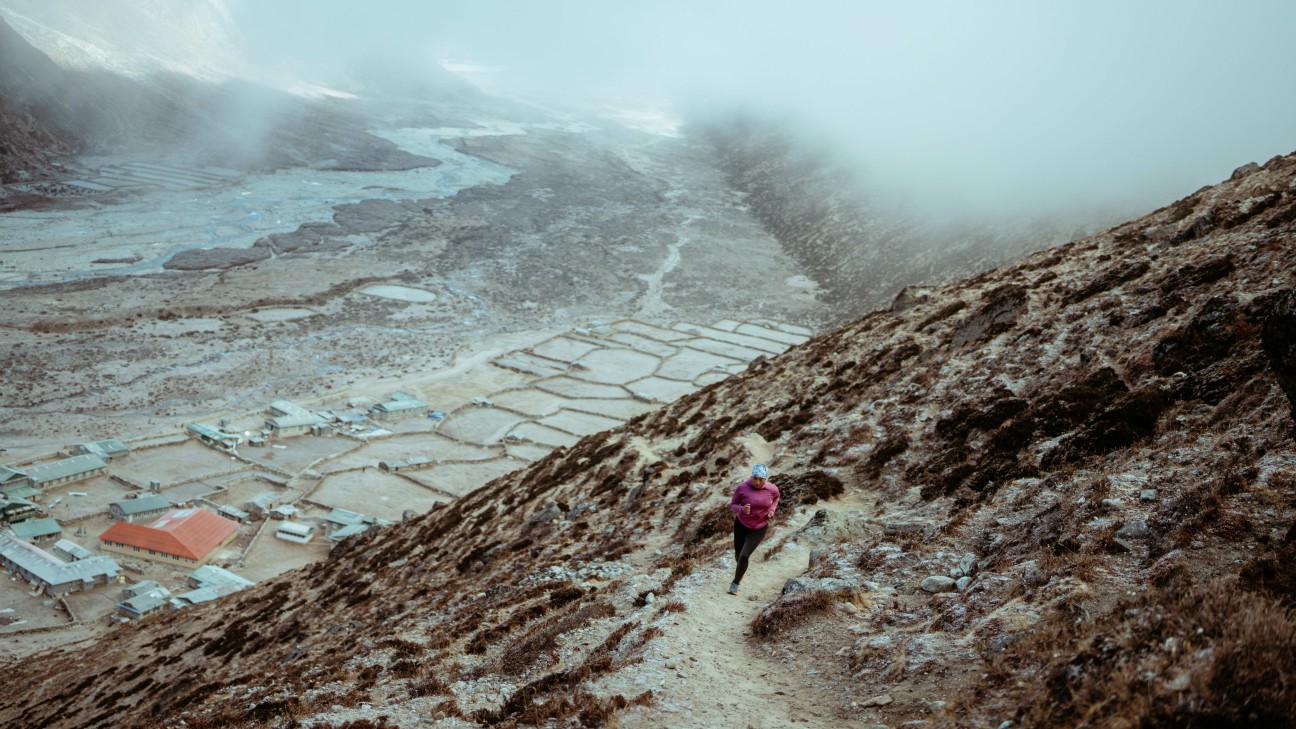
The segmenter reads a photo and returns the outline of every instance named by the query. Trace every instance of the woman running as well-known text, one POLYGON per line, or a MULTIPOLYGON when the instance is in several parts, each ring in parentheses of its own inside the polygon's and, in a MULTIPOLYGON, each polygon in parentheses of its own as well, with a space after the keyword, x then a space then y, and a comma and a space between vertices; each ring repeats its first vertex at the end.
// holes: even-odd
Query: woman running
POLYGON ((753 468, 752 476, 736 488, 731 500, 731 507, 736 515, 734 526, 734 542, 736 565, 735 575, 727 593, 736 595, 739 585, 748 566, 749 559, 766 534, 769 522, 776 510, 781 495, 776 485, 768 481, 768 468, 763 464, 758 464, 753 468))

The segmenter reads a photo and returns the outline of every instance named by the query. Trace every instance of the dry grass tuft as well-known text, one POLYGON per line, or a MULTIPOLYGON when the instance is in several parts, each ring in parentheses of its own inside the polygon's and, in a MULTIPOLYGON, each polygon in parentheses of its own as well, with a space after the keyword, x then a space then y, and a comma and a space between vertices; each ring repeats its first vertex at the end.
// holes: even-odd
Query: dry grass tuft
MULTIPOLYGON (((1062 613, 1027 639, 1010 646, 1003 661, 994 664, 989 677, 971 691, 1006 690, 1018 707, 1014 719, 1021 726, 1223 727, 1228 726, 1288 726, 1296 712, 1296 613, 1268 595, 1240 590, 1233 580, 1198 586, 1185 579, 1172 579, 1169 586, 1152 590, 1138 602, 1119 606, 1096 623, 1077 622, 1062 613)), ((964 697, 971 704, 981 703, 970 695, 964 697)))
POLYGON ((752 633, 756 636, 766 636, 773 635, 802 623, 812 616, 830 611, 839 597, 833 593, 825 591, 816 591, 808 593, 782 596, 773 603, 762 610, 752 624, 752 633))

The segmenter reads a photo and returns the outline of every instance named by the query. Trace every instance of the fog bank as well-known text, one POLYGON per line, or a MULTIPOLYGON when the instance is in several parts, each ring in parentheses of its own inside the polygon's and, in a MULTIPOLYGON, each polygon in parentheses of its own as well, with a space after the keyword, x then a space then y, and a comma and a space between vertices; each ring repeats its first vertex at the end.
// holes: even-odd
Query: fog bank
POLYGON ((245 0, 228 3, 267 37, 294 23, 308 30, 313 42, 348 35, 342 44, 372 42, 434 46, 439 56, 479 70, 472 79, 489 89, 513 93, 667 99, 677 104, 700 99, 753 103, 797 116, 837 140, 879 180, 976 209, 1044 208, 1110 204, 1157 205, 1226 176, 1236 165, 1296 150, 1296 96, 1287 91, 1296 61, 1296 4, 1280 1, 1233 4, 1200 1, 1123 3, 770 1, 764 0, 614 4, 584 0, 538 3, 512 2, 434 3, 415 11, 393 0, 365 3, 363 15, 350 5, 274 3, 272 9, 245 0))

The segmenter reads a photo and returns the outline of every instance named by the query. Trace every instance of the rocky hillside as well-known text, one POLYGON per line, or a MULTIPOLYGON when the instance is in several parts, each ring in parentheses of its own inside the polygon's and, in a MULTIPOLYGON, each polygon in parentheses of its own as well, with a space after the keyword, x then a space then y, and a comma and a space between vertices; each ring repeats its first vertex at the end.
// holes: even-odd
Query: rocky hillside
POLYGON ((824 287, 824 299, 842 314, 839 323, 886 304, 904 285, 916 281, 944 283, 971 276, 1029 253, 1073 240, 1100 229, 1096 213, 1069 223, 1048 217, 937 223, 933 217, 939 206, 930 201, 911 201, 905 206, 882 202, 857 170, 840 162, 838 152, 809 140, 814 136, 783 120, 764 117, 746 110, 701 118, 692 125, 693 131, 715 146, 716 162, 736 189, 746 193, 746 206, 824 287))
POLYGON ((123 627, 97 644, 7 665, 0 724, 35 727, 320 727, 525 725, 744 726, 883 724, 890 726, 1288 726, 1296 712, 1296 440, 1296 281, 1290 261, 1296 227, 1296 155, 1239 170, 1234 178, 1140 219, 943 288, 908 288, 889 306, 616 430, 591 436, 452 505, 339 546, 329 560, 214 604, 123 627), (784 499, 775 533, 762 547, 740 597, 729 597, 729 491, 754 458, 769 459, 784 499))
POLYGON ((259 84, 237 81, 213 84, 175 73, 133 78, 101 70, 72 69, 55 63, 0 19, 0 183, 57 181, 72 175, 73 155, 132 152, 245 169, 269 169, 291 166, 354 170, 409 169, 436 163, 398 149, 393 143, 368 134, 369 123, 344 102, 310 101, 259 84))

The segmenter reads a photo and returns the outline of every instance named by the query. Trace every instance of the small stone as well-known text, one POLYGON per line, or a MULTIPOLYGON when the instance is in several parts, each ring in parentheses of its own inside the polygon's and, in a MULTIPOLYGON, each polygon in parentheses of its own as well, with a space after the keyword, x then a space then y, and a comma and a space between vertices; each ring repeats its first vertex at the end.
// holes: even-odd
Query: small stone
POLYGON ((665 668, 672 670, 676 669, 678 666, 678 661, 675 659, 671 659, 665 662, 665 668))
POLYGON ((1112 510, 1117 510, 1123 508, 1123 502, 1118 499, 1109 498, 1101 500, 1101 507, 1112 510))
POLYGON ((964 576, 957 579, 955 583, 955 588, 959 591, 965 591, 972 581, 972 577, 964 576))
POLYGON ((863 707, 885 706, 893 702, 894 699, 888 694, 883 694, 867 699, 862 704, 863 707))
POLYGON ((920 588, 929 593, 937 593, 954 591, 956 588, 956 580, 945 576, 929 576, 920 583, 920 588))
POLYGON ((848 614, 854 615, 860 612, 860 610, 856 605, 851 602, 843 602, 842 605, 843 610, 848 614))
POLYGON ((1150 535, 1150 529, 1144 520, 1140 519, 1132 519, 1128 521, 1117 531, 1116 536, 1124 538, 1142 538, 1150 535))
POLYGON ((887 522, 883 524, 884 535, 893 536, 916 533, 923 531, 924 525, 920 522, 887 522))
POLYGON ((977 570, 978 558, 974 553, 966 553, 960 560, 959 567, 962 571, 964 575, 973 576, 977 570))
POLYGON ((644 598, 645 604, 648 605, 652 604, 655 600, 655 594, 652 592, 648 592, 644 598))
POLYGON ((1156 489, 1145 489, 1140 492, 1140 500, 1144 502, 1150 502, 1156 500, 1158 493, 1156 489))
POLYGON ((956 580, 964 576, 964 571, 958 567, 954 567, 949 570, 948 575, 951 578, 956 580))

